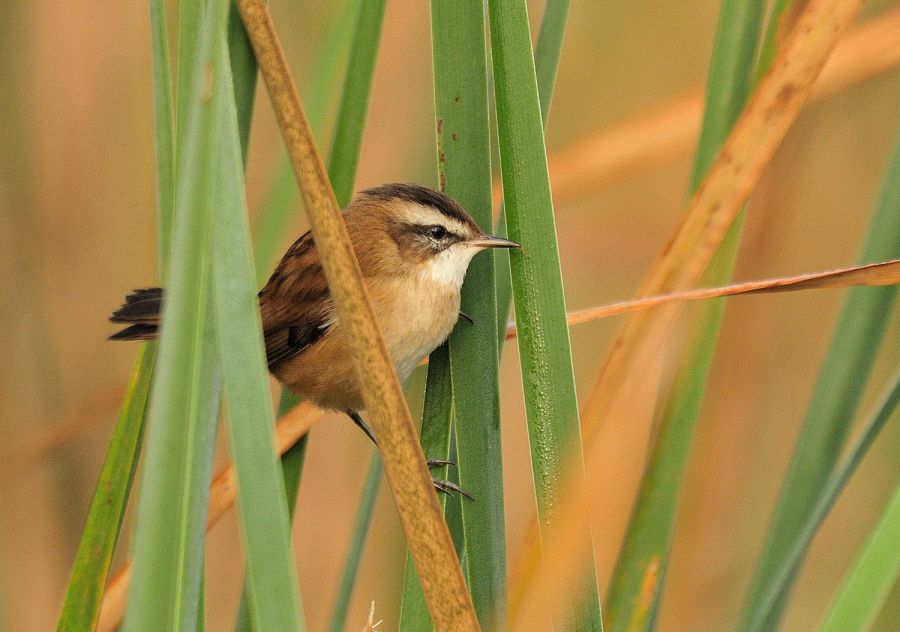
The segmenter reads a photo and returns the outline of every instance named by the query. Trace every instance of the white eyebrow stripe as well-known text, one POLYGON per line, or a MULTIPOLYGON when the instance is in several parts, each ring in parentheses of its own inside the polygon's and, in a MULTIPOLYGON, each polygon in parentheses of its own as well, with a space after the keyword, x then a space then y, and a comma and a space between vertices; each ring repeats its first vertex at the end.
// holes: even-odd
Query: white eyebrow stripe
POLYGON ((442 213, 438 210, 432 207, 410 202, 405 204, 402 209, 402 214, 403 220, 409 223, 419 225, 440 225, 457 234, 465 236, 471 232, 470 228, 461 222, 442 213))

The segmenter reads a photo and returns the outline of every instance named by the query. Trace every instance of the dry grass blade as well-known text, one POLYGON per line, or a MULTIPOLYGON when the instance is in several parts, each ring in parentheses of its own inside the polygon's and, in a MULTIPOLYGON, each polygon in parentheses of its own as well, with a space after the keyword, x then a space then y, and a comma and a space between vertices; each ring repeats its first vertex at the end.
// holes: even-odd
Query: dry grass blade
MULTIPOLYGON (((550 168, 555 198, 562 199, 608 184, 688 152, 694 146, 702 112, 702 96, 700 90, 657 106, 598 132, 550 157, 550 168)), ((896 66, 900 61, 900 9, 893 9, 851 30, 835 49, 814 86, 810 100, 815 102, 896 66)), ((0 481, 5 484, 55 448, 90 429, 106 415, 114 413, 123 385, 116 385, 88 399, 62 422, 36 434, 0 469, 0 481)))
MULTIPOLYGON (((572 311, 567 314, 567 322, 571 326, 676 302, 683 302, 746 294, 797 291, 809 289, 835 289, 861 285, 876 286, 900 283, 900 259, 836 270, 736 284, 718 288, 699 289, 650 297, 572 311)), ((26 446, 11 456, 0 470, 0 484, 7 484, 47 453, 92 428, 115 409, 121 398, 121 384, 105 389, 88 399, 75 411, 43 432, 36 434, 26 446)), ((291 435, 278 434, 279 450, 282 454, 295 443, 296 439, 287 444, 283 444, 291 435)), ((507 325, 507 340, 517 336, 516 325, 514 320, 507 325)), ((216 522, 213 518, 216 498, 215 490, 211 499, 210 522, 216 522)), ((280 424, 290 421, 294 413, 281 419, 280 424)))
MULTIPOLYGON (((747 294, 787 292, 815 289, 836 289, 862 285, 869 286, 891 285, 900 283, 900 258, 890 261, 875 263, 829 271, 757 281, 745 282, 722 287, 691 290, 626 301, 569 312, 566 320, 570 326, 669 304, 747 294)), ((510 322, 507 331, 507 339, 517 336, 515 322, 510 322)))
MULTIPOLYGON (((569 325, 584 323, 634 310, 651 308, 662 303, 720 297, 739 294, 847 287, 853 285, 882 285, 900 282, 900 260, 885 262, 827 272, 807 274, 791 277, 737 284, 721 288, 696 290, 575 311, 568 315, 569 325)), ((276 437, 279 453, 283 454, 298 441, 321 416, 310 403, 306 402, 295 408, 279 420, 276 429, 276 437)), ((130 579, 130 563, 125 563, 111 580, 106 590, 98 630, 102 632, 115 629, 121 620, 130 579)), ((211 529, 235 503, 236 491, 233 465, 229 465, 214 477, 210 492, 210 501, 207 528, 211 529)), ((515 323, 509 323, 508 338, 516 336, 515 323)), ((110 396, 105 392, 100 400, 104 405, 110 396)), ((537 544, 535 531, 532 535, 535 539, 528 548, 537 544)), ((115 402, 120 398, 116 392, 115 402)))
MULTIPOLYGON (((656 260, 638 293, 643 296, 683 290, 695 284, 779 144, 799 112, 828 56, 862 5, 861 0, 810 0, 767 74, 761 82, 690 203, 673 237, 656 260)), ((635 313, 625 324, 614 343, 582 417, 586 446, 586 477, 590 481, 601 468, 602 457, 594 440, 599 423, 622 405, 639 378, 643 381, 643 362, 650 349, 657 352, 679 311, 679 305, 670 305, 660 311, 635 313)), ((519 574, 511 593, 519 596, 520 611, 513 614, 517 622, 544 620, 562 597, 560 589, 579 566, 579 552, 575 535, 584 527, 585 514, 596 513, 591 497, 573 486, 573 494, 560 509, 560 527, 537 575, 519 574)), ((529 551, 521 556, 527 560, 534 555, 529 551)))
MULTIPOLYGON (((698 91, 662 104, 594 134, 582 141, 550 156, 550 168, 554 194, 557 200, 577 195, 586 190, 604 186, 688 152, 694 146, 702 112, 702 94, 698 91)), ((900 9, 893 9, 850 31, 830 57, 813 89, 810 100, 817 101, 896 66, 900 61, 900 9)), ((22 450, 16 450, 15 461, 5 462, 0 479, 4 484, 61 444, 94 427, 94 422, 113 412, 119 401, 111 395, 121 393, 120 385, 90 399, 82 405, 90 414, 74 412, 58 425, 35 434, 22 450)))
MULTIPOLYGON (((566 319, 570 326, 672 303, 706 299, 739 294, 850 287, 856 285, 888 285, 900 282, 900 260, 883 262, 831 271, 729 285, 725 287, 693 290, 616 303, 569 312, 566 319)), ((74 411, 65 416, 63 420, 50 425, 47 430, 38 432, 6 459, 0 469, 0 485, 7 484, 51 451, 72 440, 93 427, 114 411, 121 398, 122 385, 118 384, 101 391, 87 399, 74 411)), ((507 328, 507 339, 515 338, 516 334, 515 322, 510 322, 507 328)))
MULTIPOLYGON (((699 90, 661 104, 593 134, 581 141, 550 156, 549 163, 554 195, 557 200, 567 199, 611 184, 687 153, 694 147, 699 131, 703 105, 703 93, 699 90)), ((896 66, 900 61, 900 9, 894 9, 850 31, 837 47, 825 66, 810 95, 810 101, 818 101, 896 66)))
POLYGON ((317 151, 298 95, 265 5, 260 0, 238 0, 238 6, 252 44, 283 134, 302 195, 334 303, 354 359, 366 409, 378 437, 385 468, 434 623, 440 629, 479 629, 471 598, 467 590, 450 535, 442 516, 413 421, 375 320, 365 286, 323 163, 317 151))
MULTIPOLYGON (((725 287, 693 290, 616 303, 569 312, 566 321, 571 326, 671 303, 707 299, 744 294, 795 291, 810 289, 834 289, 862 285, 874 286, 900 283, 900 259, 836 270, 729 285, 725 287)), ((6 484, 48 452, 71 440, 103 419, 104 415, 112 413, 121 398, 121 384, 101 391, 87 400, 76 410, 43 432, 37 433, 24 448, 17 450, 0 470, 0 484, 6 484)), ((516 326, 514 321, 507 326, 507 340, 516 337, 516 326)), ((279 449, 282 454, 292 443, 283 447, 279 442, 279 449)), ((290 420, 287 415, 282 422, 290 420)))
MULTIPOLYGON (((690 203, 671 241, 664 247, 638 291, 643 296, 683 290, 695 284, 782 139, 798 114, 831 50, 862 5, 862 0, 813 0, 807 6, 774 62, 770 71, 761 82, 690 203)), ((659 348, 661 340, 679 312, 676 306, 662 311, 639 313, 629 319, 620 332, 584 410, 582 422, 589 438, 592 430, 612 407, 624 381, 633 374, 642 349, 659 348)))
MULTIPOLYGON (((124 611, 131 575, 131 562, 128 561, 120 567, 107 586, 97 627, 97 632, 113 632, 120 625, 124 611)), ((313 425, 325 416, 307 401, 295 407, 281 418, 276 425, 276 441, 279 454, 283 454, 305 435, 313 425)), ((237 491, 234 467, 233 463, 227 466, 214 476, 210 489, 210 497, 207 524, 207 530, 211 529, 235 503, 237 491)))
POLYGON ((114 415, 122 400, 122 394, 126 387, 126 383, 117 383, 104 388, 88 397, 57 421, 49 421, 39 425, 46 426, 15 446, 7 446, 8 450, 0 456, 0 487, 8 485, 55 450, 94 428, 114 415))
POLYGON ((382 624, 382 620, 376 621, 374 620, 375 614, 375 603, 374 600, 371 604, 367 620, 363 628, 363 632, 376 632, 378 627, 382 624))

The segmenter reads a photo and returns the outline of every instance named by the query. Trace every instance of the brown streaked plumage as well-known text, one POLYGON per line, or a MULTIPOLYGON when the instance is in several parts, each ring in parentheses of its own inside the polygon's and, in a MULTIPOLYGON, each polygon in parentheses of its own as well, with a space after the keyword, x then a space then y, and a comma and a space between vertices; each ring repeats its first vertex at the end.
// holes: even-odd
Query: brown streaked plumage
MULTIPOLYGON (((344 212, 344 219, 372 300, 376 317, 400 379, 404 382, 418 362, 448 337, 459 316, 460 290, 470 259, 481 249, 492 247, 517 247, 516 243, 486 235, 459 204, 442 193, 414 184, 388 184, 360 192, 344 212)), ((309 231, 290 247, 259 294, 259 300, 269 369, 285 387, 307 397, 323 408, 346 411, 374 441, 375 437, 356 412, 363 406, 348 348, 340 331, 315 244, 309 231)), ((163 297, 161 288, 136 290, 112 316, 111 321, 130 325, 110 338, 118 340, 148 340, 156 337, 163 297)))

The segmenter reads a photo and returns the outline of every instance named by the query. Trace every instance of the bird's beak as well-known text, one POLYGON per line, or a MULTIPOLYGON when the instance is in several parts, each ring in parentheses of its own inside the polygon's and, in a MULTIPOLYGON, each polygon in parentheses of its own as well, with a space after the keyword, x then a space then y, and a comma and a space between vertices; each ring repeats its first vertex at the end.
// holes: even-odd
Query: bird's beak
POLYGON ((466 241, 467 245, 482 248, 521 248, 520 244, 510 240, 494 236, 484 234, 474 239, 466 241))

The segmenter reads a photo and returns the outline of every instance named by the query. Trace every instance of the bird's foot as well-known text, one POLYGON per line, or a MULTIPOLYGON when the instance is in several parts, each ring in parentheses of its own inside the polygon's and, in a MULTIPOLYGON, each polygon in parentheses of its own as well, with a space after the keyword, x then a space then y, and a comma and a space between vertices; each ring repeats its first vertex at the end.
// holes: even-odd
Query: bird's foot
MULTIPOLYGON (((459 493, 474 501, 474 499, 468 492, 455 483, 445 480, 432 478, 433 485, 437 490, 446 494, 452 498, 455 493, 459 493)), ((456 463, 452 461, 443 459, 431 459, 426 462, 430 470, 438 467, 447 466, 455 467, 456 463)))
MULTIPOLYGON (((455 483, 445 480, 432 478, 432 482, 437 490, 453 497, 455 493, 459 493, 474 501, 474 499, 470 494, 455 483)), ((379 445, 371 428, 359 414, 356 410, 348 409, 344 412, 360 427, 377 447, 379 445)), ((455 462, 444 459, 434 459, 426 461, 430 470, 438 467, 447 466, 456 467, 455 462)))

